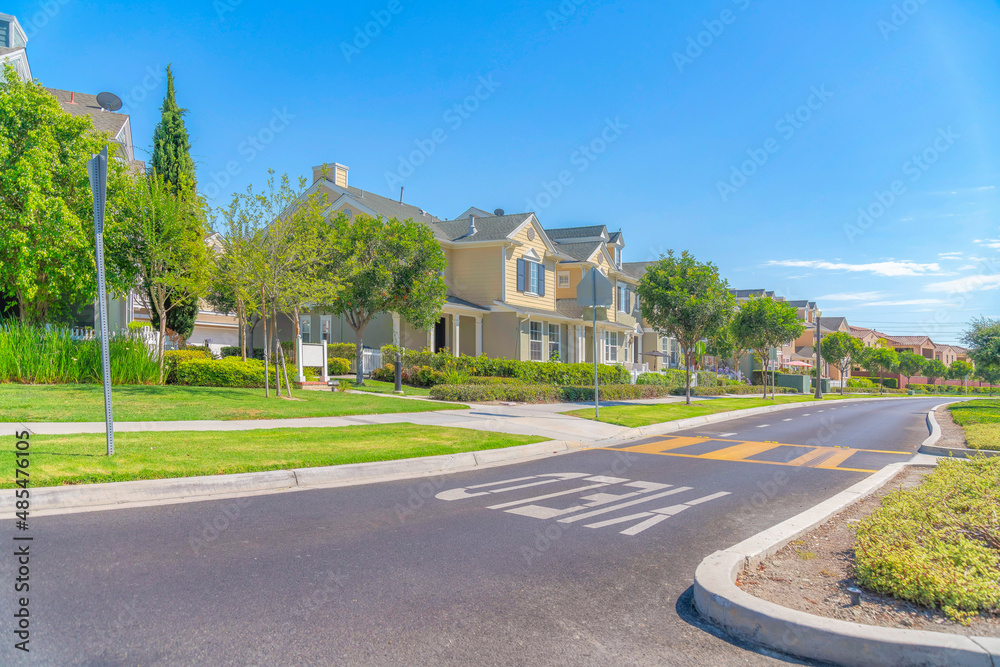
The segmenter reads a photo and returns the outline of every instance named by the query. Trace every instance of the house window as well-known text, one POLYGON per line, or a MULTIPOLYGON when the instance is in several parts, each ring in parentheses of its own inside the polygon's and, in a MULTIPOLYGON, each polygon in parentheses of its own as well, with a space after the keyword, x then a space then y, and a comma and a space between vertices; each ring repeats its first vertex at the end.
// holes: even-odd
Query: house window
POLYGON ((542 333, 542 323, 538 322, 529 322, 529 343, 530 359, 533 361, 541 361, 543 348, 542 333))
POLYGON ((517 259, 517 291, 536 296, 545 296, 545 291, 546 273, 544 265, 523 259, 517 259))
POLYGON ((618 284, 617 289, 617 308, 619 312, 627 313, 631 310, 630 306, 631 296, 630 291, 627 285, 618 284))
POLYGON ((555 361, 561 359, 561 326, 557 324, 548 324, 548 336, 549 360, 555 361))
POLYGON ((327 315, 320 317, 321 327, 321 340, 329 342, 331 341, 332 324, 332 316, 327 315))
POLYGON ((530 278, 528 291, 533 294, 539 294, 539 274, 538 270, 539 266, 537 263, 529 263, 529 272, 530 278))
POLYGON ((616 263, 619 267, 621 266, 622 256, 622 249, 620 248, 616 248, 615 251, 615 257, 616 263))
POLYGON ((604 331, 604 358, 606 363, 618 363, 618 332, 604 331))
POLYGON ((570 288, 570 272, 566 271, 559 271, 558 274, 558 288, 570 288))
POLYGON ((302 316, 300 319, 300 332, 303 342, 307 343, 311 342, 311 316, 302 316))

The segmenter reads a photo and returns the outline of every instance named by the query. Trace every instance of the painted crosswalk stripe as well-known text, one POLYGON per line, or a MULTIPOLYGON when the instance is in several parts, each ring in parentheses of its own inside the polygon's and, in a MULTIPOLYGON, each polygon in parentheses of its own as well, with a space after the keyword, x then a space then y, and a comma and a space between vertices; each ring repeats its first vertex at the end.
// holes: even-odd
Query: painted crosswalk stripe
POLYGON ((735 435, 736 435, 736 432, 732 432, 730 433, 725 433, 719 434, 718 438, 719 437, 723 438, 728 437, 735 435))

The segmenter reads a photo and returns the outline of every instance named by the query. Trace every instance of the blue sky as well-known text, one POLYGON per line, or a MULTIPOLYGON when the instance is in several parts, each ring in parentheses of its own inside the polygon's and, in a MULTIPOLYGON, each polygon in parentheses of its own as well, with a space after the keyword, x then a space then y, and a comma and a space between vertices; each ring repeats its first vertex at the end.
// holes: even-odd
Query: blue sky
POLYGON ((510 212, 533 209, 546 227, 600 223, 625 232, 627 261, 648 260, 673 247, 715 262, 734 288, 770 288, 792 299, 816 299, 826 315, 846 315, 851 323, 903 334, 929 333, 937 342, 954 342, 972 315, 1000 316, 1000 159, 1000 2, 923 0, 816 3, 751 0, 687 3, 570 0, 547 2, 427 2, 367 0, 336 7, 229 0, 122 3, 52 0, 0 4, 0 11, 17 15, 28 32, 32 72, 47 86, 89 92, 114 91, 125 100, 137 146, 148 148, 165 86, 161 70, 172 62, 192 139, 201 189, 222 205, 230 193, 264 181, 267 169, 308 176, 312 165, 336 161, 349 165, 351 184, 388 196, 399 196, 441 217, 454 217, 471 205, 510 212))

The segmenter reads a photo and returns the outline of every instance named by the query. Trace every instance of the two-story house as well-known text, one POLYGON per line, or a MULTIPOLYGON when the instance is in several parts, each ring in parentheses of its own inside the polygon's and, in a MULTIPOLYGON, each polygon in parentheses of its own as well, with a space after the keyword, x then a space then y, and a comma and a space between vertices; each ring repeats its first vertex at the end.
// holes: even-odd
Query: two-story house
POLYGON ((6 14, 0 12, 0 70, 7 64, 12 66, 22 81, 30 81, 32 77, 26 50, 28 37, 15 16, 6 14))
MULTIPOLYGON (((473 206, 454 219, 443 220, 418 207, 349 185, 349 167, 338 163, 313 168, 313 183, 303 196, 325 196, 328 203, 327 217, 343 213, 348 219, 362 215, 411 219, 431 227, 448 260, 444 276, 449 291, 439 319, 431 330, 416 330, 397 315, 378 316, 367 328, 363 342, 373 348, 395 341, 410 349, 427 348, 459 354, 540 361, 593 362, 595 334, 600 362, 643 366, 643 330, 638 321, 634 287, 639 280, 622 267, 624 242, 621 232, 609 233, 604 225, 546 230, 534 212, 508 214, 498 209, 491 213, 473 206), (601 308, 596 334, 589 314, 576 304, 576 288, 585 270, 594 268, 602 272, 615 284, 615 302, 606 312, 601 308)), ((354 331, 338 316, 316 312, 302 315, 299 328, 305 341, 354 342, 354 331)), ((292 336, 294 327, 286 321, 278 333, 287 340, 292 336)), ((261 333, 255 332, 255 345, 261 333)))

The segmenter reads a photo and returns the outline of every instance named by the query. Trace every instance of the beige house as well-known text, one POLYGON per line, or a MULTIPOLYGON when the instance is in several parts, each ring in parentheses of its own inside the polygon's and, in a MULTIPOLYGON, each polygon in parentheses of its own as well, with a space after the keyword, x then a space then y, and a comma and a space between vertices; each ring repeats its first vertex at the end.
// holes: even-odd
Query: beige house
MULTIPOLYGON (((388 198, 349 185, 349 167, 336 163, 313 168, 313 183, 304 196, 326 196, 328 217, 342 212, 349 219, 361 215, 413 220, 430 226, 445 252, 448 264, 443 276, 449 288, 439 320, 431 330, 416 330, 396 314, 376 318, 365 331, 364 345, 375 348, 395 341, 410 349, 448 350, 453 354, 540 361, 593 362, 595 334, 599 362, 622 364, 639 371, 645 368, 644 352, 658 345, 640 324, 634 288, 642 274, 622 261, 624 242, 621 232, 610 232, 602 225, 547 230, 534 212, 508 214, 499 209, 491 213, 473 206, 452 220, 441 219, 416 206, 388 198), (585 269, 597 268, 615 285, 613 306, 600 314, 595 333, 590 317, 576 302, 576 289, 585 269)), ((354 342, 354 331, 339 317, 318 312, 303 315, 299 323, 305 341, 354 342)), ((288 340, 293 327, 288 322, 279 334, 288 340)))

